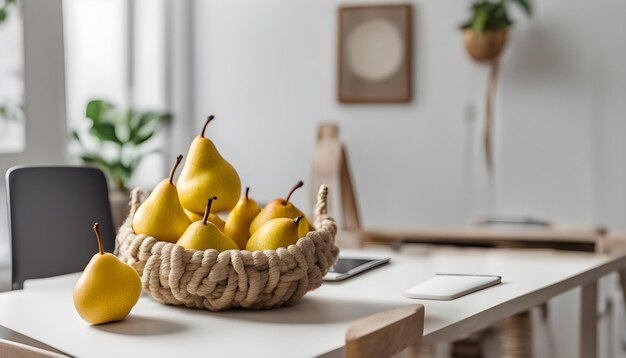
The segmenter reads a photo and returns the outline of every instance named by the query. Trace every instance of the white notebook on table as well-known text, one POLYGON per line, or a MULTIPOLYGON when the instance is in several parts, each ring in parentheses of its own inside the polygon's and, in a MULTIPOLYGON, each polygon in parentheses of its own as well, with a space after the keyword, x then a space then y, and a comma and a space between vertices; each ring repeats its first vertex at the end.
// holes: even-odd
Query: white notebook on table
POLYGON ((501 283, 501 276, 489 275, 448 274, 435 274, 437 275, 404 292, 404 296, 417 299, 442 300, 451 300, 501 283))

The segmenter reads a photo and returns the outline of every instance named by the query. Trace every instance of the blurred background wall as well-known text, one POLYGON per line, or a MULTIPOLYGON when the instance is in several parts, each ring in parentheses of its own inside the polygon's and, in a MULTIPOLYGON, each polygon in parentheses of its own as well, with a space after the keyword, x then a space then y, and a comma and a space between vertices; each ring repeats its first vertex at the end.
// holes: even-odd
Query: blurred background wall
POLYGON ((282 194, 296 178, 307 177, 317 124, 321 120, 337 121, 347 144, 365 225, 415 225, 448 226, 468 223, 488 214, 537 216, 572 225, 606 224, 623 228, 626 208, 624 161, 619 159, 625 148, 621 138, 626 129, 622 119, 626 110, 626 76, 622 68, 626 60, 626 44, 606 35, 625 32, 626 2, 607 0, 592 2, 560 0, 534 2, 536 12, 530 21, 520 15, 502 62, 496 98, 496 170, 493 182, 487 179, 482 162, 479 135, 488 68, 471 62, 464 50, 458 26, 465 19, 468 2, 456 0, 414 1, 414 100, 408 105, 343 105, 336 102, 335 83, 336 39, 336 8, 351 1, 306 1, 272 0, 268 2, 248 1, 198 1, 195 14, 196 128, 208 112, 220 115, 211 128, 224 153, 230 157, 244 178, 253 178, 256 191, 270 197, 282 194))

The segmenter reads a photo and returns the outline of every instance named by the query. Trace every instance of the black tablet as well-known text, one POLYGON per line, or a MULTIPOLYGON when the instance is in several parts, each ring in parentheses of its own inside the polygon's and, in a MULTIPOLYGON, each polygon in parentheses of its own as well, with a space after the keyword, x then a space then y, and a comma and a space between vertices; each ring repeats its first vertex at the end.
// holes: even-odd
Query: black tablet
POLYGON ((324 277, 324 281, 341 281, 365 271, 389 262, 391 258, 372 258, 350 257, 340 257, 332 268, 324 277))

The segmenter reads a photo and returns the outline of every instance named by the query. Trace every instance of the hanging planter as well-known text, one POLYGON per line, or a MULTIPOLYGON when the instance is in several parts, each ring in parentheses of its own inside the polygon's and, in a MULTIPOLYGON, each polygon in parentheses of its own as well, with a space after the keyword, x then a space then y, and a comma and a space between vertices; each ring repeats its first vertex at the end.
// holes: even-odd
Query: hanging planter
POLYGON ((492 30, 481 32, 477 32, 471 28, 465 29, 463 34, 465 46, 469 55, 475 60, 479 62, 486 62, 493 61, 498 59, 507 42, 508 36, 508 29, 492 30))
POLYGON ((472 14, 469 20, 462 26, 464 43, 468 53, 475 61, 490 64, 490 72, 485 103, 485 118, 483 130, 483 136, 485 163, 489 174, 493 174, 493 151, 492 147, 493 117, 493 105, 499 67, 499 59, 507 43, 508 35, 508 29, 514 24, 508 16, 507 7, 508 3, 513 2, 519 5, 530 18, 532 12, 529 0, 501 0, 494 2, 487 0, 482 0, 474 3, 471 8, 472 14))

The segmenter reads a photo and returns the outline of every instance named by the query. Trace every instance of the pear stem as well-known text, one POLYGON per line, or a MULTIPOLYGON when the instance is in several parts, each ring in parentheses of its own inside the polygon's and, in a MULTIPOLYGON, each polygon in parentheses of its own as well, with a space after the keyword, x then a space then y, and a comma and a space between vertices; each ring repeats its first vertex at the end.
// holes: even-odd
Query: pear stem
POLYGON ((291 196, 296 190, 304 185, 303 181, 299 181, 291 190, 286 198, 286 199, 283 200, 283 205, 287 205, 287 204, 289 201, 291 196))
POLYGON ((205 131, 207 126, 215 117, 214 115, 210 115, 205 122, 205 123, 202 129, 200 137, 204 137, 205 131))
POLYGON ((102 255, 104 255, 104 249, 101 237, 101 233, 99 229, 99 223, 95 223, 93 226, 93 229, 96 235, 99 249, 99 253, 102 255))
POLYGON ((245 195, 245 199, 248 200, 249 200, 249 193, 250 187, 246 187, 245 195))
POLYGON ((217 200, 217 197, 215 196, 212 198, 210 198, 208 199, 205 211, 203 218, 203 225, 207 225, 207 221, 210 213, 210 210, 212 203, 213 200, 217 200))
POLYGON ((173 180, 175 172, 181 161, 183 157, 183 156, 179 154, 176 159, 176 162, 172 168, 169 175, 169 183, 173 185, 174 185, 173 180))
POLYGON ((300 224, 299 223, 303 218, 303 216, 299 216, 295 218, 294 221, 296 224, 300 224))

